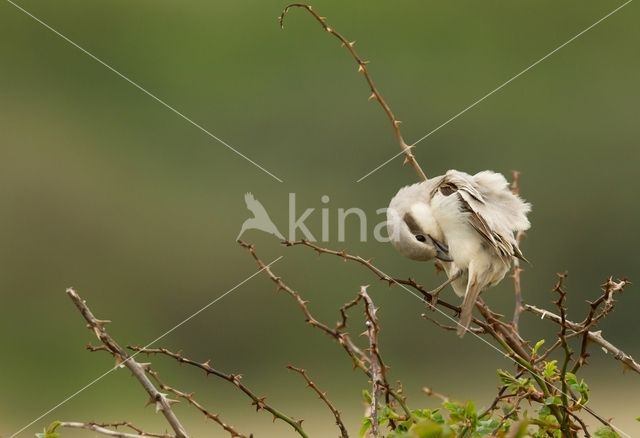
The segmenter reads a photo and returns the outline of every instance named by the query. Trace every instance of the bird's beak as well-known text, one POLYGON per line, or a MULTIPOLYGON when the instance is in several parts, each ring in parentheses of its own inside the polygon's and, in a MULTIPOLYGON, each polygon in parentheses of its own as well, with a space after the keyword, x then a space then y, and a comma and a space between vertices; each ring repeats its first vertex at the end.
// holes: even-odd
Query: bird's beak
POLYGON ((453 260, 449 254, 449 250, 447 245, 435 239, 430 236, 427 236, 432 240, 433 245, 436 249, 436 258, 442 261, 448 262, 452 262, 453 260))

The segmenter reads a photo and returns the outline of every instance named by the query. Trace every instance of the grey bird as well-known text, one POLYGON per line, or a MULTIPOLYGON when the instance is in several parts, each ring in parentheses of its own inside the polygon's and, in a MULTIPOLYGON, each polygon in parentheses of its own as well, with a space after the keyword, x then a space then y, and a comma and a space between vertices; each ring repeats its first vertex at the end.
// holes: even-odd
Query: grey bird
POLYGON ((474 305, 482 291, 499 283, 510 269, 514 257, 526 260, 518 246, 515 233, 529 229, 530 225, 527 215, 531 209, 530 204, 511 192, 507 181, 503 175, 490 171, 483 171, 473 175, 450 169, 446 174, 412 185, 401 188, 391 201, 387 211, 387 226, 392 244, 403 256, 420 261, 440 259, 449 279, 443 286, 450 282, 457 296, 464 297, 461 309, 458 334, 462 337, 470 325, 474 305))
POLYGON ((255 229, 263 231, 276 236, 282 240, 286 240, 282 234, 279 231, 271 219, 263 205, 256 199, 254 197, 252 193, 245 193, 245 202, 248 210, 252 212, 254 217, 245 220, 236 239, 238 241, 244 232, 249 229, 255 229))

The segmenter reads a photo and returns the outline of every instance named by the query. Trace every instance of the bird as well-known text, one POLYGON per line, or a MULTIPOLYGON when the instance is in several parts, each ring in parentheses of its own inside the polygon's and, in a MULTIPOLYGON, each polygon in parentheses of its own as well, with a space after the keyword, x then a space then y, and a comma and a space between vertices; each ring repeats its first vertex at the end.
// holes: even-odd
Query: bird
POLYGON ((244 198, 248 210, 252 212, 254 217, 245 220, 236 239, 238 241, 244 232, 249 229, 257 229, 268 233, 274 235, 282 240, 286 240, 282 234, 279 231, 273 222, 262 204, 254 197, 252 193, 246 193, 244 198))
POLYGON ((436 295, 449 283, 457 295, 463 297, 457 333, 461 338, 471 324, 473 308, 481 292, 499 283, 511 267, 514 258, 526 260, 519 247, 515 233, 529 229, 531 225, 527 216, 532 206, 510 190, 508 182, 502 174, 487 170, 472 175, 456 170, 449 170, 443 175, 401 188, 392 199, 387 210, 387 227, 392 245, 406 258, 421 261, 440 260, 449 280, 436 290, 436 295))

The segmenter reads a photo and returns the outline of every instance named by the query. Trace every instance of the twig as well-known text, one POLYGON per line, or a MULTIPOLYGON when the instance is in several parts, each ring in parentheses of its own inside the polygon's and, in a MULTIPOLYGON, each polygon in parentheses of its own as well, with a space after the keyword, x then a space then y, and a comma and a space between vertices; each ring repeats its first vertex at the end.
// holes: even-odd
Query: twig
MULTIPOLYGON (((460 307, 449 303, 438 298, 434 299, 433 295, 421 285, 411 278, 406 279, 394 278, 386 274, 372 263, 372 259, 366 259, 360 256, 350 254, 343 250, 339 251, 321 247, 304 239, 295 241, 284 241, 283 245, 287 247, 300 246, 305 246, 312 249, 319 254, 328 254, 339 257, 345 260, 353 261, 365 267, 376 275, 378 279, 385 282, 390 286, 400 284, 412 287, 422 295, 426 304, 439 305, 448 309, 457 314, 460 314, 460 307)), ((478 322, 475 318, 473 322, 478 322)))
POLYGON ((385 370, 385 366, 383 362, 379 351, 378 344, 379 327, 376 314, 377 310, 366 290, 368 286, 362 286, 359 294, 365 302, 365 314, 367 330, 366 332, 369 342, 370 364, 371 362, 371 380, 372 388, 370 410, 369 414, 371 422, 371 435, 375 438, 379 437, 379 421, 378 417, 379 399, 383 387, 388 387, 388 383, 386 383, 385 370))
POLYGON ((148 367, 147 369, 147 373, 152 376, 158 385, 162 390, 173 394, 177 397, 186 401, 198 410, 208 419, 213 421, 230 434, 232 438, 250 438, 239 432, 232 426, 222 421, 219 414, 212 413, 201 404, 195 400, 193 393, 186 393, 170 386, 161 381, 160 377, 158 372, 148 367))
POLYGON ((212 367, 209 360, 201 363, 190 359, 184 356, 179 352, 173 352, 165 348, 148 348, 137 346, 127 346, 133 351, 148 354, 158 354, 170 357, 180 363, 187 364, 200 369, 208 375, 210 374, 225 380, 233 384, 249 397, 252 401, 252 405, 256 407, 256 411, 264 410, 272 414, 274 419, 279 419, 287 423, 302 437, 308 438, 308 436, 302 427, 303 420, 295 420, 276 409, 266 402, 266 397, 259 397, 245 385, 241 381, 243 375, 237 374, 227 374, 212 367))
POLYGON ((308 387, 310 387, 326 405, 334 416, 336 423, 340 431, 342 438, 349 438, 348 432, 341 418, 340 412, 337 409, 330 401, 327 396, 327 393, 320 390, 317 385, 313 382, 304 369, 296 367, 292 365, 287 365, 288 369, 296 372, 301 375, 306 382, 308 387))
POLYGON ((156 388, 146 375, 143 365, 137 362, 128 355, 127 351, 120 347, 115 341, 106 331, 104 325, 110 321, 104 320, 100 320, 96 318, 86 304, 72 288, 68 288, 66 292, 87 322, 89 328, 116 359, 117 366, 124 366, 128 368, 143 387, 150 397, 150 403, 154 403, 157 411, 161 412, 178 438, 187 438, 188 436, 183 426, 171 408, 171 404, 175 402, 159 391, 156 388))
MULTIPOLYGON (((311 326, 320 330, 336 340, 343 348, 352 359, 354 367, 361 369, 366 372, 368 372, 367 364, 368 358, 353 342, 348 334, 342 331, 341 323, 338 323, 336 328, 334 329, 314 318, 309 309, 308 302, 303 299, 298 292, 289 287, 282 279, 274 274, 270 267, 263 262, 256 254, 254 246, 239 240, 239 244, 249 252, 259 266, 277 286, 278 291, 283 290, 294 299, 305 316, 305 321, 311 326)), ((343 310, 356 304, 356 303, 344 305, 343 310)), ((342 312, 343 321, 346 325, 346 314, 342 312)))
MULTIPOLYGON (((72 422, 61 422, 56 426, 59 428, 67 428, 82 429, 89 430, 104 435, 119 438, 175 438, 171 435, 162 434, 152 434, 144 432, 142 430, 135 428, 136 433, 129 433, 108 429, 105 425, 94 423, 72 422)), ((116 427, 120 425, 125 425, 125 423, 117 423, 108 426, 116 427)), ((126 423, 127 427, 130 423, 126 423)))
POLYGON ((116 429, 120 427, 126 427, 134 431, 139 435, 146 435, 158 438, 167 438, 172 436, 165 434, 158 434, 147 432, 127 421, 119 421, 121 422, 103 423, 89 423, 94 424, 100 427, 107 428, 114 428, 116 429))
MULTIPOLYGON (((427 290, 413 279, 407 279, 393 278, 384 273, 369 260, 362 257, 350 254, 345 251, 339 251, 321 247, 305 240, 299 240, 297 241, 286 241, 282 243, 287 247, 296 246, 305 246, 311 248, 319 254, 328 254, 336 256, 346 260, 353 261, 363 266, 372 272, 381 280, 387 282, 390 286, 396 283, 409 286, 422 294, 426 301, 430 301, 432 297, 427 290)), ((636 362, 633 357, 622 350, 603 337, 601 331, 588 331, 588 339, 601 347, 606 353, 611 355, 617 360, 623 363, 625 367, 634 371, 640 374, 640 363, 636 362)), ((560 324, 561 320, 560 316, 551 311, 532 305, 524 303, 523 306, 524 311, 534 314, 544 319, 547 318, 556 323, 560 324)), ((439 298, 438 297, 437 304, 456 313, 460 313, 460 308, 439 298)), ((567 320, 567 327, 575 332, 581 332, 581 328, 580 324, 567 320)), ((631 283, 625 279, 615 282, 618 291, 622 291, 626 285, 631 283)), ((482 325, 482 322, 474 318, 474 323, 482 325)))
POLYGON ((614 294, 623 291, 625 285, 622 281, 616 282, 610 277, 602 286, 603 292, 599 298, 592 302, 588 301, 590 307, 588 315, 581 324, 582 329, 580 334, 582 335, 580 355, 576 361, 572 370, 574 374, 586 363, 589 356, 588 347, 589 338, 588 333, 598 322, 612 311, 615 305, 614 294), (598 313, 601 306, 604 308, 598 313))
POLYGON ((567 273, 559 273, 557 282, 553 290, 558 294, 558 298, 555 302, 560 314, 561 319, 560 330, 558 334, 558 339, 564 352, 564 355, 560 371, 561 389, 561 398, 564 411, 561 423, 561 429, 567 437, 575 436, 570 427, 570 417, 568 413, 570 409, 568 393, 567 377, 568 367, 570 361, 573 354, 568 344, 567 339, 566 310, 565 306, 566 296, 566 292, 564 289, 564 283, 567 277, 567 273))
MULTIPOLYGON (((588 340, 600 346, 606 354, 612 355, 615 359, 623 363, 626 369, 630 369, 640 374, 640 364, 631 356, 607 340, 602 335, 602 330, 596 331, 586 331, 588 340)), ((525 311, 536 315, 543 319, 547 319, 558 324, 562 324, 562 317, 550 311, 533 305, 525 304, 524 307, 525 311)), ((583 328, 580 324, 567 319, 565 323, 567 328, 577 333, 583 332, 583 328)), ((618 283, 621 291, 628 282, 626 280, 620 280, 618 283)))
POLYGON ((443 394, 433 390, 432 388, 428 387, 423 387, 421 391, 430 397, 435 397, 439 399, 444 402, 445 402, 449 401, 449 397, 443 394))
MULTIPOLYGON (((514 285, 515 299, 515 306, 512 321, 513 326, 518 333, 519 329, 519 322, 521 313, 524 309, 523 302, 521 284, 521 275, 523 271, 519 258, 514 258, 512 277, 514 285)), ((514 195, 520 195, 520 172, 516 171, 512 171, 512 177, 511 190, 514 195)), ((524 231, 518 231, 516 234, 516 243, 519 247, 526 234, 524 231)))
MULTIPOLYGON (((420 315, 425 319, 431 322, 440 328, 447 331, 457 332, 459 327, 451 325, 444 324, 438 321, 425 312, 420 315)), ((482 334, 487 333, 485 329, 481 327, 470 327, 466 330, 477 334, 482 334)))
MULTIPOLYGON (((320 330, 336 340, 343 348, 352 360, 354 367, 360 369, 371 379, 371 372, 368 366, 369 362, 369 358, 361 349, 357 347, 348 334, 342 330, 346 324, 346 310, 358 303, 357 299, 344 305, 341 309, 341 313, 342 319, 337 324, 335 329, 330 327, 314 318, 308 307, 308 302, 303 299, 300 294, 287 285, 280 277, 275 275, 271 269, 258 257, 254 246, 243 241, 238 241, 241 247, 247 250, 258 265, 263 271, 277 286, 278 291, 283 290, 294 299, 305 316, 305 321, 311 326, 320 330)), ((397 401, 404 412, 406 418, 411 418, 411 412, 406 403, 406 400, 389 386, 384 389, 388 395, 397 401)))
POLYGON ((395 137, 405 157, 405 163, 409 163, 416 172, 421 180, 427 180, 427 176, 421 168, 412 152, 412 147, 404 141, 400 128, 401 121, 397 120, 390 107, 377 88, 367 68, 368 61, 363 60, 354 49, 355 41, 349 41, 331 27, 326 24, 326 18, 321 16, 314 11, 310 5, 298 3, 294 3, 287 6, 279 17, 280 28, 284 28, 284 19, 291 8, 300 8, 306 10, 321 25, 324 30, 338 39, 346 49, 358 65, 358 72, 363 74, 371 93, 369 100, 375 100, 379 103, 392 125, 395 137))

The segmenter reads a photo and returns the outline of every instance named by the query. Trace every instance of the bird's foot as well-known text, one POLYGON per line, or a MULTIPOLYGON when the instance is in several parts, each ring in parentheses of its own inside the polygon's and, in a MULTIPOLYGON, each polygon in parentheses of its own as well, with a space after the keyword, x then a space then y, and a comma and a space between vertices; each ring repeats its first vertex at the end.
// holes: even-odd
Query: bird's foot
POLYGON ((430 305, 433 311, 434 310, 435 312, 435 309, 438 303, 438 298, 440 293, 442 289, 438 288, 434 290, 429 292, 430 296, 431 296, 429 302, 430 305))
POLYGON ((439 286, 432 290, 427 292, 430 296, 429 303, 432 309, 435 310, 435 307, 438 303, 438 297, 442 290, 443 290, 454 281, 458 279, 462 275, 462 271, 458 271, 439 286))

